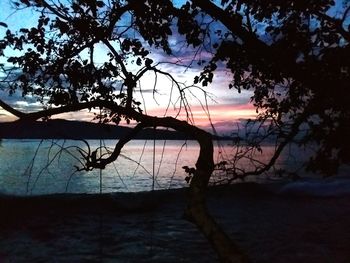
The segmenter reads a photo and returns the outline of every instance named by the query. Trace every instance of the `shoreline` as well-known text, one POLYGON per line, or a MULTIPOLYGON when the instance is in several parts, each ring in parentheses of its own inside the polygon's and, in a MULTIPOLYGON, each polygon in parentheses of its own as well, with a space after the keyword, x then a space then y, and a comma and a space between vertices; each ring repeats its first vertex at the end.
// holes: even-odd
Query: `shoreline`
MULTIPOLYGON (((0 211, 6 215, 4 219, 0 217, 0 222, 7 221, 6 217, 13 218, 31 215, 35 216, 40 215, 45 216, 45 212, 54 213, 60 213, 65 216, 69 216, 69 213, 79 214, 80 213, 108 213, 129 214, 146 213, 163 209, 167 209, 172 206, 180 208, 184 211, 186 204, 186 196, 188 188, 183 188, 169 189, 150 191, 134 192, 94 193, 62 193, 39 195, 12 195, 0 194, 0 211)), ((347 180, 348 184, 346 187, 347 191, 334 192, 334 194, 322 194, 323 188, 319 189, 316 193, 310 183, 310 188, 298 188, 300 184, 304 187, 303 183, 298 181, 294 182, 276 182, 263 184, 254 182, 247 182, 225 185, 209 186, 207 196, 207 205, 209 207, 217 202, 239 199, 258 199, 291 200, 299 201, 302 200, 315 200, 318 202, 336 200, 350 199, 350 180, 347 180)))
MULTIPOLYGON (((241 194, 255 193, 276 195, 293 196, 333 197, 350 196, 350 176, 335 176, 328 178, 302 178, 295 180, 286 178, 260 182, 250 181, 243 181, 230 184, 216 185, 208 185, 208 195, 218 192, 222 193, 241 194), (332 189, 335 192, 332 194, 332 189), (324 190, 329 190, 325 192, 324 190)), ((31 199, 46 199, 50 200, 59 199, 81 199, 85 200, 94 199, 99 199, 104 200, 122 198, 132 198, 154 196, 160 198, 183 194, 187 191, 188 187, 178 187, 180 188, 160 189, 145 191, 137 191, 129 192, 125 191, 100 193, 59 193, 39 194, 21 195, 0 193, 0 200, 5 200, 16 199, 20 200, 31 199)))

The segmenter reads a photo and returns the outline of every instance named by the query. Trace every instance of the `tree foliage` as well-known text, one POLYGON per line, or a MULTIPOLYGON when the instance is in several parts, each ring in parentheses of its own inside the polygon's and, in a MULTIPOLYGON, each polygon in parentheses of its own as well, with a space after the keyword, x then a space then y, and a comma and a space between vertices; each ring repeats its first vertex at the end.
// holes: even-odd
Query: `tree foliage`
POLYGON ((229 30, 225 34, 212 59, 202 72, 200 78, 202 82, 211 81, 218 64, 223 62, 232 73, 232 81, 229 87, 239 90, 247 89, 255 91, 251 100, 260 112, 259 120, 271 122, 274 127, 280 127, 277 132, 280 137, 284 137, 290 140, 298 134, 300 144, 313 143, 319 145, 318 151, 309 162, 308 167, 314 170, 320 170, 328 175, 336 173, 338 165, 350 162, 350 141, 348 137, 350 125, 350 110, 346 95, 349 94, 350 38, 349 26, 350 22, 349 12, 350 6, 348 2, 322 1, 220 1, 223 7, 219 7, 209 1, 193 1, 193 5, 198 6, 205 12, 222 23, 229 30), (301 128, 306 131, 300 133, 301 128))
MULTIPOLYGON (((147 70, 156 70, 152 65, 153 61, 149 56, 150 48, 162 48, 166 54, 173 54, 168 38, 174 34, 182 34, 188 45, 213 55, 209 61, 205 62, 194 56, 204 68, 194 82, 206 86, 212 81, 215 73, 223 63, 232 74, 232 80, 228 87, 240 91, 245 89, 253 91, 252 101, 260 112, 259 120, 273 125, 280 137, 294 137, 300 131, 291 126, 302 126, 305 131, 299 143, 315 142, 320 146, 318 152, 309 163, 309 168, 319 169, 328 174, 334 174, 340 164, 349 162, 350 146, 346 136, 349 131, 349 108, 347 100, 349 77, 349 23, 349 3, 330 0, 300 2, 296 1, 223 1, 216 3, 196 0, 185 2, 180 7, 171 1, 111 1, 74 1, 63 3, 28 0, 13 3, 18 7, 32 7, 42 12, 36 27, 20 29, 17 33, 7 30, 5 38, 0 42, 0 55, 7 46, 23 52, 23 56, 11 57, 7 61, 22 69, 21 73, 9 91, 21 89, 24 95, 33 94, 41 99, 50 97, 45 103, 56 106, 85 101, 90 101, 103 98, 140 110, 139 103, 133 100, 132 92, 137 82, 147 70), (101 43, 108 46, 110 59, 98 67, 93 62, 94 46, 101 43), (125 66, 132 62, 141 69, 136 74, 129 72, 125 66), (124 85, 127 91, 116 95, 114 91, 124 85), (127 16, 132 21, 123 27, 121 23, 127 16), (80 56, 86 49, 90 54, 90 59, 80 56), (218 31, 211 24, 220 25, 218 31), (292 129, 294 136, 287 136, 292 129), (206 23, 204 17, 212 20, 206 23)), ((111 120, 119 122, 121 118, 112 114, 111 120)))

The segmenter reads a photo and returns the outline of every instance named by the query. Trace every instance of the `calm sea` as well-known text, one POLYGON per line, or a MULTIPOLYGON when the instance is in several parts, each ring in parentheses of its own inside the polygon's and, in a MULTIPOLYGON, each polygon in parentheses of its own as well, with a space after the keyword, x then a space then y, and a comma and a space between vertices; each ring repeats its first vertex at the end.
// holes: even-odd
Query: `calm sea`
MULTIPOLYGON (((75 167, 80 165, 79 160, 80 156, 77 150, 77 146, 86 151, 88 147, 81 141, 47 140, 10 140, 3 139, 0 145, 0 193, 22 195, 31 194, 68 193, 133 192, 184 187, 188 185, 185 180, 186 174, 182 168, 184 166, 194 167, 199 151, 199 147, 196 141, 158 140, 133 140, 127 144, 118 160, 108 166, 103 170, 98 170, 77 172, 75 167)), ((217 162, 226 158, 230 159, 238 154, 228 141, 215 142, 215 158, 217 162)), ((112 150, 116 142, 115 140, 89 140, 88 142, 92 150, 100 146, 104 147, 103 154, 108 150, 112 150)), ((273 146, 264 146, 261 153, 256 153, 256 158, 262 162, 266 162, 273 152, 273 146)), ((278 166, 292 165, 297 162, 288 155, 288 158, 282 157, 278 166)), ((245 159, 240 164, 242 168, 252 167, 252 163, 245 159)))

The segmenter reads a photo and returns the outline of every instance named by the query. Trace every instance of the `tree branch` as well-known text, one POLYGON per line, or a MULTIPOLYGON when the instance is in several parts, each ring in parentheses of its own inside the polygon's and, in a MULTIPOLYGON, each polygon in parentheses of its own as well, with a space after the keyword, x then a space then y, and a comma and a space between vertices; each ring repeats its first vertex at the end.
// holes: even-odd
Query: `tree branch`
MULTIPOLYGON (((339 19, 334 18, 320 12, 316 12, 315 15, 322 19, 323 19, 330 23, 337 29, 339 34, 348 42, 350 43, 350 32, 347 32, 343 27, 343 21, 339 19)), ((348 13, 350 9, 350 7, 345 11, 344 15, 348 13)))
POLYGON ((193 3, 198 6, 208 14, 219 21, 224 25, 235 35, 242 39, 247 45, 254 46, 258 49, 262 48, 266 49, 268 47, 266 43, 257 38, 256 34, 247 30, 242 26, 242 22, 241 15, 237 14, 232 14, 225 11, 210 1, 208 0, 192 0, 193 3))
MULTIPOLYGON (((144 128, 145 128, 145 125, 141 122, 136 125, 128 134, 118 141, 111 155, 110 155, 106 158, 104 158, 100 157, 99 159, 95 160, 88 160, 87 167, 87 169, 92 168, 105 169, 106 165, 111 163, 115 161, 119 156, 121 151, 125 144, 129 142, 132 139, 144 128)), ((86 159, 89 159, 89 156, 87 156, 86 159)))
POLYGON ((102 41, 108 48, 112 53, 114 56, 116 61, 120 66, 123 73, 126 79, 129 74, 129 73, 126 68, 122 60, 122 58, 111 44, 107 39, 103 39, 102 41))
POLYGON ((0 99, 0 107, 1 107, 8 112, 14 115, 19 118, 22 118, 26 116, 26 114, 22 112, 17 110, 8 104, 4 102, 4 101, 0 99))
POLYGON ((113 7, 110 12, 110 22, 108 26, 107 31, 106 33, 109 34, 109 37, 112 37, 113 30, 117 22, 125 12, 129 11, 131 9, 130 5, 127 4, 121 7, 117 7, 117 5, 118 1, 116 1, 113 6, 113 7))
POLYGON ((42 7, 46 8, 52 12, 52 13, 61 18, 65 20, 70 21, 70 18, 59 12, 58 11, 58 10, 54 8, 50 5, 44 0, 34 0, 35 3, 42 6, 42 7))
POLYGON ((254 170, 255 171, 244 172, 243 177, 249 176, 252 175, 258 175, 263 174, 263 173, 268 171, 275 163, 279 157, 286 146, 292 141, 294 137, 298 134, 300 125, 304 122, 307 116, 306 114, 302 114, 298 119, 293 122, 291 130, 281 143, 278 145, 276 150, 273 155, 270 159, 268 163, 263 166, 262 168, 254 170))
MULTIPOLYGON (((232 14, 222 9, 209 0, 192 0, 193 3, 201 8, 205 12, 222 23, 224 26, 243 41, 246 49, 257 50, 254 55, 256 59, 260 59, 265 64, 271 65, 271 71, 280 72, 286 75, 300 81, 305 84, 311 86, 318 82, 319 78, 310 72, 306 72, 297 62, 297 58, 289 55, 285 50, 278 52, 274 47, 267 44, 257 36, 254 32, 250 32, 243 26, 238 14, 232 14)), ((339 33, 350 43, 350 34, 342 28, 337 27, 340 31, 339 33)), ((326 17, 323 17, 333 23, 337 23, 332 18, 322 14, 318 14, 326 17)))

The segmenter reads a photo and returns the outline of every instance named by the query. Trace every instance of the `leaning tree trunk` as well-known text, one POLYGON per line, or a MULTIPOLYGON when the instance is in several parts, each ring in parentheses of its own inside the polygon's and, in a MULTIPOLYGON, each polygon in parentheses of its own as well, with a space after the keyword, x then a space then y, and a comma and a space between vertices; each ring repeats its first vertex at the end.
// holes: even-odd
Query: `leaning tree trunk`
POLYGON ((206 201, 206 192, 211 174, 212 174, 214 166, 213 157, 213 149, 212 136, 204 131, 195 128, 197 131, 194 137, 200 143, 200 151, 196 166, 196 170, 192 179, 191 182, 188 195, 188 203, 185 212, 185 217, 196 225, 209 241, 214 249, 217 253, 221 262, 241 263, 249 261, 241 249, 235 244, 215 221, 208 211, 206 201))
POLYGON ((161 126, 171 128, 189 135, 193 139, 197 140, 200 146, 200 152, 196 164, 196 168, 190 184, 188 195, 188 203, 185 212, 185 218, 196 225, 209 241, 218 255, 221 262, 240 263, 249 262, 246 256, 240 248, 236 245, 216 222, 207 210, 206 195, 208 184, 214 168, 213 153, 213 143, 211 134, 208 133, 203 130, 189 124, 187 122, 178 120, 174 118, 168 117, 161 118, 142 115, 142 117, 135 119, 148 126, 161 126))

